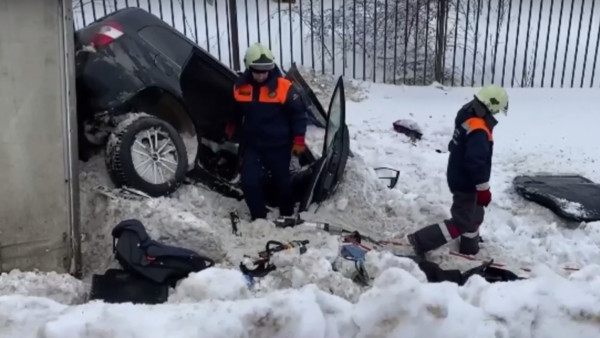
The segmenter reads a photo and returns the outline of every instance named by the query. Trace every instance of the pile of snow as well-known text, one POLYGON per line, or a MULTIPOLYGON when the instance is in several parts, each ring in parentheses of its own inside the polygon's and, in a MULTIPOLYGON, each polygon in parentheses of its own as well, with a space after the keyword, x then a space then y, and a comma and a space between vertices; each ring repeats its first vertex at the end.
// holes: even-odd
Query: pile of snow
POLYGON ((561 208, 559 209, 564 210, 565 213, 567 213, 576 217, 584 218, 589 217, 588 211, 586 209, 581 203, 567 200, 562 198, 554 198, 557 200, 557 205, 561 208))
MULTIPOLYGON (((578 119, 567 113, 575 100, 591 107, 600 104, 596 90, 557 90, 511 89, 510 115, 501 118, 495 132, 494 166, 491 182, 493 199, 480 232, 485 240, 477 260, 493 259, 514 268, 533 268, 530 279, 515 282, 490 284, 475 275, 463 287, 450 283, 429 284, 415 262, 384 251, 367 253, 365 265, 372 280, 367 288, 354 282, 354 263, 339 257, 340 238, 307 228, 279 229, 267 221, 250 222, 246 203, 227 198, 201 185, 184 185, 170 198, 140 199, 109 198, 93 189, 99 185, 111 186, 101 154, 82 164, 80 175, 84 273, 83 282, 50 274, 19 273, 3 274, 0 286, 0 337, 184 337, 201 335, 215 337, 394 337, 521 337, 528 336, 561 337, 573 334, 579 337, 600 337, 600 223, 583 223, 574 228, 547 209, 518 196, 511 185, 514 176, 542 171, 575 172, 600 182, 595 159, 600 158, 600 148, 588 140, 599 120, 593 111, 578 111, 578 119), (153 239, 194 250, 217 261, 216 267, 190 275, 171 291, 167 304, 149 306, 126 304, 85 303, 91 275, 119 265, 113 260, 111 230, 120 221, 130 218, 141 219, 153 239), (249 283, 239 270, 239 263, 265 249, 266 241, 309 240, 307 252, 301 255, 295 250, 277 253, 272 260, 278 269, 249 283), (241 236, 232 235, 229 212, 238 210, 241 236), (580 267, 570 275, 565 266, 580 267)), ((368 91, 359 85, 361 98, 347 101, 347 118, 354 157, 349 158, 343 182, 334 195, 317 208, 301 214, 304 219, 328 222, 378 238, 398 238, 423 226, 449 218, 450 195, 445 176, 448 143, 457 109, 473 96, 473 89, 372 85, 368 91), (424 136, 417 144, 393 130, 393 121, 409 120, 418 125, 424 136), (399 184, 390 190, 384 181, 378 179, 374 167, 389 167, 401 170, 399 184)), ((448 255, 448 251, 457 247, 455 243, 432 252, 430 259, 447 268, 469 269, 480 263, 448 255)), ((333 77, 310 78, 310 84, 321 82, 321 101, 328 102, 335 83, 333 77)), ((319 137, 311 134, 314 145, 317 149, 319 137)))
POLYGON ((363 293, 355 304, 330 294, 313 284, 291 289, 275 291, 261 297, 250 297, 244 286, 244 279, 240 272, 215 268, 195 273, 181 283, 177 291, 166 304, 150 306, 127 304, 108 304, 98 301, 69 306, 49 299, 16 295, 0 297, 0 337, 145 337, 337 337, 563 337, 571 335, 578 337, 596 337, 600 331, 598 321, 600 317, 600 266, 577 272, 568 280, 542 268, 537 269, 535 278, 518 282, 489 284, 478 276, 472 277, 463 288, 451 283, 425 284, 401 267, 389 267, 376 277, 371 288, 363 293))
POLYGON ((94 188, 100 186, 114 187, 108 177, 102 156, 96 156, 86 163, 83 162, 80 176, 81 192, 81 224, 85 239, 81 246, 84 264, 84 274, 100 273, 116 265, 112 256, 112 242, 111 229, 124 219, 137 218, 143 223, 152 239, 178 246, 192 248, 202 255, 206 255, 217 261, 221 261, 226 254, 222 237, 217 230, 221 221, 214 216, 220 214, 224 216, 223 209, 217 207, 218 201, 211 198, 210 191, 205 191, 210 197, 206 198, 202 191, 185 186, 171 198, 158 198, 137 200, 131 199, 113 199, 97 192, 94 188))
POLYGON ((40 297, 44 297, 60 303, 70 304, 85 303, 88 291, 83 282, 67 274, 58 274, 54 272, 23 272, 18 270, 14 270, 10 272, 0 274, 0 296, 17 295, 40 297))
MULTIPOLYGON (((302 76, 319 100, 324 109, 327 110, 334 90, 340 75, 327 74, 323 74, 319 71, 308 67, 304 67, 297 65, 302 76)), ((361 102, 367 98, 371 83, 355 80, 350 78, 344 77, 345 98, 351 102, 361 102)))

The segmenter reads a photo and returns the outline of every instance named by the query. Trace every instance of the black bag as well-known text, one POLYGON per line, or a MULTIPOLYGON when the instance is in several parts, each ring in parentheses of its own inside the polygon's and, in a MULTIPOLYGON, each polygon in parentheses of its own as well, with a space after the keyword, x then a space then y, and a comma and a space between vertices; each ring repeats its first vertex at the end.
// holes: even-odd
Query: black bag
POLYGON ((165 284, 158 284, 133 272, 116 269, 108 269, 104 275, 94 274, 92 277, 90 296, 90 300, 101 300, 107 303, 121 303, 130 302, 136 304, 157 304, 166 302, 168 298, 169 286, 165 284))
POLYGON ((423 260, 417 262, 419 267, 425 274, 427 278, 428 282, 436 283, 439 282, 448 281, 456 283, 462 286, 463 282, 463 277, 461 271, 456 269, 452 269, 446 270, 442 269, 439 265, 433 262, 423 260))
POLYGON ((511 271, 493 266, 493 260, 471 269, 462 273, 457 269, 452 269, 444 270, 437 264, 417 256, 407 255, 405 257, 413 259, 418 265, 420 269, 424 272, 428 281, 433 283, 447 281, 456 283, 462 287, 470 277, 476 274, 481 276, 487 281, 491 283, 505 281, 512 281, 524 279, 511 271))
POLYGON ((214 261, 188 249, 161 244, 151 239, 148 235, 142 223, 136 219, 130 219, 121 222, 112 229, 113 242, 113 252, 116 258, 124 269, 132 271, 153 281, 160 284, 168 284, 174 287, 177 281, 188 276, 192 272, 196 272, 214 266, 214 261))
POLYGON ((491 283, 497 282, 512 281, 525 279, 526 278, 520 277, 513 272, 509 270, 493 266, 493 260, 486 262, 481 265, 464 272, 462 276, 463 280, 463 284, 467 281, 469 277, 476 274, 481 276, 487 281, 491 283))

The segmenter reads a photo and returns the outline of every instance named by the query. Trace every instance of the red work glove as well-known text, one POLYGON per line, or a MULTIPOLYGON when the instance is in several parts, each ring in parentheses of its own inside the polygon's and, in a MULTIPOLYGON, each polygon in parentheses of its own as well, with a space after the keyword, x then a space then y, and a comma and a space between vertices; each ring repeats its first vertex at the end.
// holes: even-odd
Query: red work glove
POLYGON ((292 152, 294 155, 298 155, 302 154, 305 150, 306 148, 305 144, 305 140, 304 136, 297 136, 294 138, 293 149, 292 147, 292 152))
POLYGON ((489 189, 490 188, 483 190, 478 190, 477 193, 477 204, 483 206, 487 207, 491 201, 491 193, 489 189))
POLYGON ((235 131, 235 125, 232 123, 227 123, 225 130, 226 136, 227 134, 228 139, 232 139, 233 135, 235 131))

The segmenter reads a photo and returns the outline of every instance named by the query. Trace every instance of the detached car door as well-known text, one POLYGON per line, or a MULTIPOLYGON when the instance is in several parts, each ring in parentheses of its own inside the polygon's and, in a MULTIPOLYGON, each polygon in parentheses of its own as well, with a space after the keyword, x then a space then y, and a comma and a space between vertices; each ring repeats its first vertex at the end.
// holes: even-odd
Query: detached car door
POLYGON ((326 129, 323 144, 322 156, 317 161, 314 165, 314 173, 311 180, 309 188, 300 206, 300 210, 306 210, 309 205, 314 202, 318 203, 328 198, 336 189, 343 175, 346 165, 350 147, 349 142, 349 132, 346 124, 345 115, 345 95, 343 79, 340 75, 335 88, 329 106, 325 128, 326 129))

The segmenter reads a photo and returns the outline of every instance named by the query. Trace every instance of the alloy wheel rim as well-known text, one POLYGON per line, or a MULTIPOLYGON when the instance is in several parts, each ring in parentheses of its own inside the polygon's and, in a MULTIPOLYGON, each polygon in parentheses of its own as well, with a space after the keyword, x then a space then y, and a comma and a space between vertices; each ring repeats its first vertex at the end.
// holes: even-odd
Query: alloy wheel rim
POLYGON ((138 175, 148 183, 157 184, 162 184, 174 180, 179 161, 175 145, 168 133, 160 128, 154 127, 136 133, 134 142, 131 148, 132 160, 134 168, 138 175))

